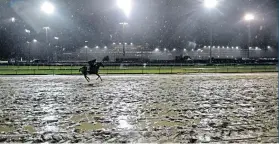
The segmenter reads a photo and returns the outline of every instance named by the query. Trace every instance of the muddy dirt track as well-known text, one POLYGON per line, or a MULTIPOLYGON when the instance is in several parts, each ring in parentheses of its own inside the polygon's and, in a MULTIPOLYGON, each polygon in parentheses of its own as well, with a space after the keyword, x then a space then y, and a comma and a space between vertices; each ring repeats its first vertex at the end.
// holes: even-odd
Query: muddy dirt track
POLYGON ((91 82, 87 83, 82 76, 0 76, 0 82, 0 133, 0 142, 111 142, 115 143, 132 142, 278 142, 277 129, 278 106, 277 97, 278 77, 277 73, 264 73, 260 74, 221 74, 177 75, 102 75, 103 81, 96 81, 94 76, 90 76, 91 82))

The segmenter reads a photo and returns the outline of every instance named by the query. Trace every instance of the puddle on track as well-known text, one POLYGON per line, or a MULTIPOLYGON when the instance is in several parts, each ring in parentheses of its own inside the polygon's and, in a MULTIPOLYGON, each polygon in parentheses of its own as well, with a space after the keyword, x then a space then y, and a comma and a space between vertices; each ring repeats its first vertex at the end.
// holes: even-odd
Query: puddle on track
POLYGON ((7 76, 0 76, 0 94, 1 98, 0 125, 1 138, 8 142, 111 142, 115 143, 130 142, 258 142, 277 142, 277 122, 278 116, 277 97, 278 77, 276 73, 266 73, 256 74, 216 74, 194 75, 124 75, 102 76, 103 82, 92 80, 89 84, 80 76, 19 76, 15 77, 7 76), (19 141, 16 135, 23 135, 24 138, 19 141), (5 139, 5 135, 12 135, 12 138, 5 139))

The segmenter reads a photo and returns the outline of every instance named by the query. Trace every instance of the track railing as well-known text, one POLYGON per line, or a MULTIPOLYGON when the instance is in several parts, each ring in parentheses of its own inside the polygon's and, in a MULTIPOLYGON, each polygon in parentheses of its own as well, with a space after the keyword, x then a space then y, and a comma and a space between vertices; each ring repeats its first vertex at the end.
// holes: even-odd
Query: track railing
MULTIPOLYGON (((108 66, 104 68, 100 68, 100 74, 175 74, 198 73, 244 73, 267 72, 278 72, 278 68, 275 66, 219 66, 205 66, 201 67, 187 66, 149 66, 145 67, 141 66, 108 66)), ((4 66, 0 66, 0 75, 56 75, 75 75, 80 74, 79 70, 80 66, 13 66, 15 67, 10 66, 8 67, 4 66)))

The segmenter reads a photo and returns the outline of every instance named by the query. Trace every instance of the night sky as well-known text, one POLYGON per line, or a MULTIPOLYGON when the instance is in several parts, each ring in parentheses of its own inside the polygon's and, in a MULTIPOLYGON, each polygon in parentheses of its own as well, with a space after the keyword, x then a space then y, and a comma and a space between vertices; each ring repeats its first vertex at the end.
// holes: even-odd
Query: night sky
POLYGON ((119 23, 124 21, 130 24, 125 28, 125 42, 140 45, 148 43, 150 47, 171 48, 185 48, 190 42, 194 42, 200 45, 210 45, 209 37, 210 25, 213 29, 213 45, 236 46, 244 46, 248 40, 247 21, 242 20, 246 13, 253 13, 255 16, 255 20, 251 22, 252 46, 265 47, 269 45, 277 45, 278 33, 277 14, 278 0, 219 0, 218 6, 213 9, 208 9, 204 7, 203 0, 133 0, 131 14, 127 17, 117 5, 117 0, 49 0, 55 7, 54 13, 50 15, 41 12, 40 8, 44 0, 0 0, 0 58, 6 58, 13 57, 19 49, 26 46, 26 41, 30 41, 35 38, 42 44, 46 41, 45 31, 43 29, 44 26, 50 26, 48 41, 52 44, 56 42, 53 38, 55 36, 59 37, 59 45, 68 51, 72 51, 85 45, 86 40, 89 47, 110 45, 114 42, 118 43, 122 41, 122 27, 119 23), (25 28, 31 31, 30 36, 25 32, 25 28), (15 21, 10 20, 14 17, 15 21))

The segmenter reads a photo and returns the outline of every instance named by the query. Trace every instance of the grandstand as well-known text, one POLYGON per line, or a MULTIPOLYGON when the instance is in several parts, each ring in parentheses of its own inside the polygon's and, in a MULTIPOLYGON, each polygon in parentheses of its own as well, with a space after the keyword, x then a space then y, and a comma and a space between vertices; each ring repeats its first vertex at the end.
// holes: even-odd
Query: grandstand
MULTIPOLYGON (((205 60, 209 59, 210 55, 210 46, 199 46, 184 48, 156 48, 145 47, 141 45, 129 44, 125 44, 125 57, 123 54, 123 47, 122 43, 116 44, 115 43, 109 46, 105 46, 99 47, 101 46, 89 47, 85 48, 85 47, 79 49, 74 52, 70 53, 63 53, 59 59, 66 61, 73 60, 83 61, 94 58, 100 61, 106 56, 109 56, 110 61, 115 61, 118 59, 138 59, 159 60, 174 60, 178 56, 187 56, 194 60, 205 60)), ((213 59, 237 59, 248 58, 248 51, 249 53, 249 59, 272 58, 277 58, 277 48, 269 46, 264 48, 265 47, 250 47, 249 51, 245 49, 238 46, 211 46, 212 54, 213 59)))

